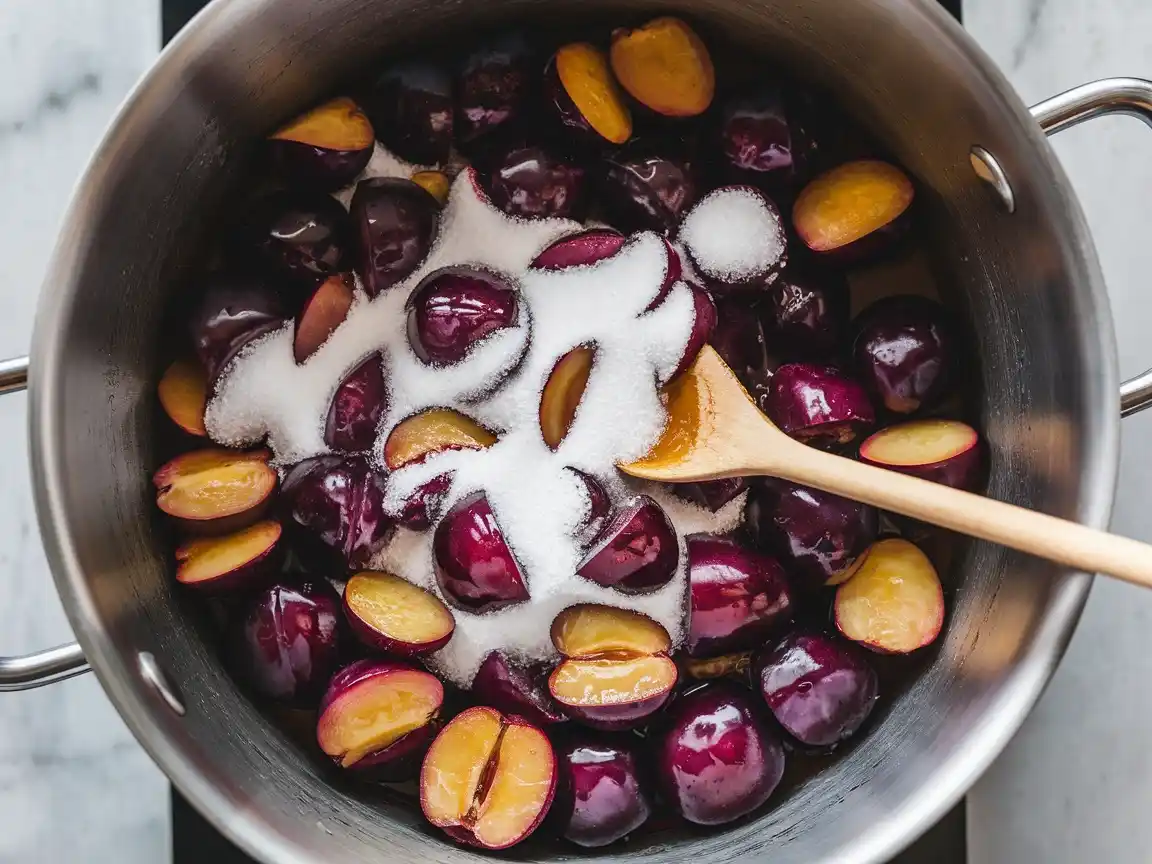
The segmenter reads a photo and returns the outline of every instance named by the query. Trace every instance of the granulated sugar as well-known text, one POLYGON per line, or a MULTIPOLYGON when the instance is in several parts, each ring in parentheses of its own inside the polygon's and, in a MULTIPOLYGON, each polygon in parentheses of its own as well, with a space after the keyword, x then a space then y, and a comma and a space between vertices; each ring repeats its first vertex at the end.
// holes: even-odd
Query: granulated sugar
POLYGON ((781 218, 774 204, 757 191, 748 187, 730 186, 713 191, 694 206, 684 218, 679 231, 679 240, 685 245, 698 269, 708 278, 725 282, 741 282, 767 275, 780 264, 786 250, 786 240, 781 218))
MULTIPOLYGON (((404 418, 431 407, 456 408, 499 434, 498 442, 485 450, 444 451, 388 475, 386 504, 393 509, 419 485, 442 472, 454 476, 444 509, 475 490, 484 490, 501 529, 526 576, 530 601, 481 616, 455 609, 456 631, 448 645, 428 658, 429 664, 457 685, 467 686, 487 653, 498 648, 525 662, 555 657, 548 630, 555 615, 577 602, 602 603, 641 611, 664 625, 676 643, 682 639, 687 605, 684 554, 673 582, 653 594, 630 596, 599 586, 575 575, 583 550, 573 535, 588 506, 586 487, 568 467, 598 477, 618 504, 646 486, 623 479, 614 464, 643 455, 660 434, 666 417, 655 382, 672 373, 687 343, 693 316, 692 293, 678 282, 655 310, 644 312, 666 280, 667 255, 663 241, 654 234, 635 235, 617 255, 594 266, 560 271, 528 271, 528 265, 546 245, 583 227, 565 219, 521 221, 496 211, 478 189, 470 169, 456 177, 430 256, 410 278, 370 301, 360 289, 347 319, 315 354, 299 367, 292 358, 292 325, 251 344, 225 372, 205 419, 212 439, 235 446, 267 439, 280 466, 326 451, 322 430, 330 401, 340 382, 368 355, 379 350, 384 357, 390 401, 373 454, 378 464, 388 432, 404 418), (520 322, 481 341, 462 362, 441 368, 424 365, 413 353, 406 337, 404 305, 413 288, 427 272, 454 264, 472 264, 501 272, 520 285, 523 301, 520 322), (554 452, 543 441, 539 420, 541 392, 558 358, 579 345, 595 345, 594 364, 572 427, 554 452)), ((439 594, 432 557, 432 533, 401 530, 373 563, 439 594)), ((678 502, 661 490, 657 494, 679 529, 726 531, 735 526, 736 501, 715 514, 678 502)))

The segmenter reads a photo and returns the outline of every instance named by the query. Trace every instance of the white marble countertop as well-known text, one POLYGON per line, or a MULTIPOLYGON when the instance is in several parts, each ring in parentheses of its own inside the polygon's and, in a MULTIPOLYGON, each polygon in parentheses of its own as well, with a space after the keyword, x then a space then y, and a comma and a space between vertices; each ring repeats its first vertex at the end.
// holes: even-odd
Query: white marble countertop
MULTIPOLYGON (((1024 729, 969 797, 969 842, 972 864, 1078 864, 1089 861, 1129 864, 1146 861, 1152 842, 1152 820, 1146 816, 1152 757, 1152 595, 1124 585, 1099 581, 1064 664, 1024 729)), ((159 0, 5 0, 0 5, 0 306, 0 357, 26 353, 38 289, 69 191, 117 104, 159 51, 159 0)), ((164 778, 137 746, 90 675, 49 689, 0 696, 0 863, 163 864, 169 856, 168 798, 164 778)), ((1152 76, 1152 4, 1145 0, 965 0, 966 24, 1030 103, 1085 81, 1111 75, 1152 76)), ((1104 120, 1061 134, 1055 144, 1079 193, 1097 241, 1113 303, 1123 375, 1133 374, 1152 364, 1147 330, 1152 314, 1147 274, 1152 270, 1152 247, 1146 236, 1152 180, 1152 135, 1135 120, 1104 120)), ((26 462, 24 397, 17 395, 0 404, 0 517, 0 653, 13 654, 65 641, 70 635, 39 545, 26 462)), ((1124 423, 1122 468, 1114 528, 1132 536, 1151 541, 1152 457, 1140 446, 1152 433, 1152 411, 1124 423)))

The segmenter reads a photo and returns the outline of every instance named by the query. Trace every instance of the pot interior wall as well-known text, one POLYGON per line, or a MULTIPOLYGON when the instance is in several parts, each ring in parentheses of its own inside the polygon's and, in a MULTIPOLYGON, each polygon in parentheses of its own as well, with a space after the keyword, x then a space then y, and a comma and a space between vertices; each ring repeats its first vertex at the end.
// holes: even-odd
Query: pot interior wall
MULTIPOLYGON (((981 409, 992 452, 991 494, 1063 515, 1098 520, 1106 517, 1114 459, 1114 385, 1107 316, 1076 206, 1065 199, 1053 160, 1035 150, 1040 138, 969 54, 942 35, 954 26, 933 5, 906 0, 717 0, 650 2, 427 2, 423 0, 237 0, 214 10, 172 48, 99 155, 65 234, 39 326, 33 384, 41 429, 36 454, 59 488, 41 499, 46 539, 63 547, 54 564, 84 575, 58 578, 78 632, 128 721, 192 799, 211 805, 226 828, 279 862, 480 861, 476 853, 439 843, 411 809, 331 786, 322 765, 279 734, 235 688, 176 594, 148 480, 155 458, 153 398, 163 309, 185 290, 202 262, 201 242, 252 141, 351 73, 389 55, 390 46, 434 42, 530 16, 555 29, 589 15, 624 24, 652 11, 685 13, 713 36, 827 83, 916 176, 930 220, 935 263, 950 301, 968 309, 979 356, 981 409), (997 155, 1015 184, 1018 211, 1009 217, 972 173, 968 153, 975 143, 997 155), (182 695, 187 714, 177 717, 145 685, 135 665, 138 651, 151 651, 182 695)), ((1087 588, 1082 577, 1053 578, 1054 567, 981 544, 969 544, 957 563, 947 633, 930 669, 895 703, 866 740, 826 772, 801 783, 768 813, 719 832, 659 835, 591 859, 635 862, 771 860, 777 863, 874 860, 958 795, 1010 733, 1046 678, 1087 588)), ((517 860, 555 860, 569 853, 533 840, 509 854, 517 860)))

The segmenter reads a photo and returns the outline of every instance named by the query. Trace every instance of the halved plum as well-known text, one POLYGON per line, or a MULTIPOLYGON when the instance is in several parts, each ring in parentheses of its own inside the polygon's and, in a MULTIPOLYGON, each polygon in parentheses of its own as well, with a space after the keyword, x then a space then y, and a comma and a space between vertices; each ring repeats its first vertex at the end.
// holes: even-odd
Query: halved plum
POLYGON ((202 366, 194 360, 177 360, 166 369, 158 385, 158 397, 161 405, 168 417, 181 429, 188 434, 199 437, 208 436, 203 420, 208 399, 209 381, 202 366))
POLYGON ((765 651, 758 661, 757 682, 767 705, 783 728, 800 743, 812 747, 826 748, 835 746, 855 734, 870 715, 878 696, 878 675, 859 650, 844 641, 815 632, 796 631, 765 651))
POLYGON ((440 205, 425 189, 409 180, 377 177, 364 180, 357 184, 350 206, 350 215, 356 239, 356 269, 369 296, 375 297, 413 274, 427 256, 436 235, 439 221, 440 205))
POLYGON ((330 405, 325 426, 325 443, 334 450, 340 452, 353 452, 369 450, 375 441, 378 427, 384 415, 387 404, 387 390, 383 358, 381 354, 374 354, 366 359, 345 378, 338 387, 330 405))
POLYGON ((648 143, 638 143, 604 157, 602 178, 598 188, 601 202, 605 207, 613 223, 628 232, 651 230, 665 235, 674 233, 683 218, 699 197, 700 185, 693 162, 684 156, 661 150, 648 143))
POLYGON ((414 61, 391 65, 374 81, 364 101, 364 106, 380 140, 393 154, 409 162, 428 165, 445 163, 448 159, 452 141, 454 120, 451 77, 447 70, 431 63, 414 61))
POLYGON ((656 774, 665 801, 686 820, 701 825, 718 825, 730 822, 753 811, 767 801, 779 783, 785 768, 785 753, 779 737, 764 718, 750 691, 732 682, 715 681, 689 693, 671 707, 667 721, 654 737, 656 774))
POLYGON ((278 329, 285 324, 286 316, 281 299, 263 282, 217 275, 189 318, 189 329, 195 351, 210 382, 215 382, 219 374, 246 345, 259 337, 278 329))
POLYGON ((635 654, 664 654, 671 649, 671 640, 666 630, 650 618, 639 613, 615 607, 592 604, 578 604, 566 609, 558 615, 551 626, 551 640, 559 653, 567 657, 590 657, 619 652, 635 654))
POLYGON ((526 219, 543 218, 580 218, 585 200, 586 172, 583 166, 558 154, 538 146, 518 146, 505 151, 487 165, 487 192, 493 204, 507 215, 526 219))
POLYGON ((291 584, 276 584, 245 599, 236 614, 230 659, 240 674, 259 695, 280 703, 309 707, 315 705, 339 665, 343 639, 339 597, 329 584, 322 579, 291 584))
POLYGON ((304 303, 296 319, 293 347, 294 359, 299 364, 303 363, 322 346, 347 317, 354 299, 354 282, 350 274, 334 274, 322 281, 304 303))
POLYGON ((610 70, 607 56, 598 47, 586 42, 563 45, 549 61, 544 71, 544 86, 548 103, 554 117, 568 133, 589 144, 622 144, 632 136, 632 121, 629 109, 610 70))
POLYGON ((557 361, 542 391, 539 412, 540 427, 544 441, 550 449, 556 450, 571 428, 594 365, 596 349, 595 345, 583 345, 572 349, 557 361))
POLYGON ((721 296, 716 302, 716 323, 708 341, 730 368, 738 375, 743 375, 750 370, 763 369, 766 361, 766 343, 764 330, 760 317, 760 307, 743 295, 721 296))
POLYGON ((983 462, 979 434, 970 426, 960 421, 939 419, 924 419, 908 421, 877 432, 867 438, 860 446, 860 458, 865 462, 957 488, 970 490, 976 486, 980 477, 983 462))
POLYGON ((717 512, 749 488, 749 480, 745 477, 736 477, 716 480, 687 483, 674 483, 666 484, 666 488, 679 498, 713 512, 717 512))
POLYGON ((346 584, 343 599, 343 608, 354 635, 368 647, 387 653, 403 656, 421 655, 440 649, 451 639, 455 628, 455 621, 451 613, 439 598, 422 588, 392 574, 380 571, 365 571, 353 575, 346 584))
POLYGON ((477 701, 507 714, 518 715, 539 727, 563 722, 569 719, 559 711, 545 687, 526 669, 512 662, 501 651, 493 651, 485 657, 471 684, 471 693, 477 701))
POLYGON ((433 552, 438 583, 443 594, 460 609, 480 614, 529 600, 529 594, 523 573, 501 530, 485 494, 477 491, 455 504, 437 525, 433 541, 433 552))
POLYGON ((157 490, 157 504, 162 511, 178 520, 181 526, 197 533, 221 534, 238 530, 257 521, 266 510, 277 488, 278 478, 276 471, 268 464, 269 454, 263 450, 244 452, 220 448, 210 448, 181 454, 163 465, 153 474, 153 482, 157 490))
POLYGON ((892 538, 874 542, 856 573, 837 589, 834 608, 836 625, 843 635, 866 648, 881 654, 904 654, 924 647, 934 642, 942 629, 945 611, 942 587, 933 564, 918 547, 904 539, 892 538))
POLYGON ((358 455, 323 455, 304 460, 290 468, 282 485, 281 508, 285 525, 294 531, 297 550, 327 565, 357 569, 367 566, 369 560, 387 545, 396 526, 384 511, 385 484, 383 476, 373 469, 366 457, 358 455))
POLYGON ((346 263, 351 232, 348 215, 342 206, 331 196, 319 191, 281 190, 271 193, 258 200, 244 218, 235 241, 237 255, 255 254, 271 278, 285 278, 307 286, 342 269, 346 263))
POLYGON ((402 503, 394 515, 399 524, 414 531, 423 531, 429 528, 439 515, 452 481, 452 473, 444 473, 436 476, 416 488, 402 503))
POLYGON ((622 510, 604 527, 576 570, 580 576, 601 585, 628 593, 644 593, 662 588, 676 575, 679 559, 679 546, 676 532, 667 516, 653 499, 642 495, 622 510))
POLYGON ((555 792, 557 770, 555 754, 545 733, 518 716, 505 716, 491 707, 477 706, 465 710, 446 725, 433 742, 424 760, 420 776, 420 800, 425 819, 457 840, 487 849, 504 849, 528 837, 544 819, 555 792))
POLYGON ((681 375, 692 365, 700 351, 709 340, 717 324, 717 308, 710 295, 706 290, 692 283, 687 283, 692 293, 694 309, 693 325, 684 352, 679 363, 668 381, 673 381, 681 375))
POLYGON ((444 700, 444 687, 437 677, 397 660, 358 660, 342 669, 333 677, 321 702, 316 737, 319 746, 339 767, 371 775, 373 779, 394 782, 411 779, 417 774, 420 760, 435 734, 437 718, 444 700))
POLYGON ((179 545, 175 554, 178 563, 176 578, 179 583, 206 592, 222 592, 250 588, 259 584, 276 571, 283 554, 281 539, 282 532, 280 524, 266 519, 236 533, 217 537, 196 539, 179 545))
POLYGON ((656 113, 672 117, 689 117, 701 114, 710 106, 715 90, 715 73, 708 49, 696 33, 684 22, 677 18, 666 16, 653 19, 635 30, 619 29, 613 32, 610 55, 612 69, 620 83, 636 100, 656 113))
POLYGON ((430 170, 413 173, 411 177, 411 181, 425 190, 442 206, 446 203, 450 193, 451 181, 447 175, 441 171, 430 170))
POLYGON ((588 266, 613 256, 626 244, 627 238, 616 230, 605 228, 594 228, 561 238, 542 251, 532 263, 533 269, 558 270, 579 266, 588 266))
POLYGON ((769 418, 786 434, 809 445, 825 448, 853 443, 861 438, 875 423, 875 413, 864 387, 835 367, 804 363, 790 363, 779 366, 773 375, 761 406, 769 418))
POLYGON ((906 232, 908 221, 907 212, 914 198, 914 187, 906 174, 894 165, 878 160, 859 160, 838 166, 814 179, 801 192, 794 203, 792 217, 795 230, 810 250, 823 255, 833 255, 841 261, 855 261, 889 247, 906 232))
POLYGON ((430 409, 419 414, 410 416, 395 426, 384 443, 384 462, 391 471, 421 461, 431 454, 451 449, 484 449, 496 443, 497 437, 463 414, 450 409, 430 409))
POLYGON ((574 468, 567 469, 576 475, 584 486, 588 505, 573 533, 584 542, 592 542, 600 535, 611 513, 612 506, 610 498, 600 481, 591 475, 574 468))
POLYGON ((798 262, 794 259, 769 289, 762 307, 766 330, 774 345, 796 358, 829 358, 837 353, 847 332, 850 307, 848 285, 842 271, 798 262))
POLYGON ((789 192, 798 174, 790 113, 783 97, 783 88, 777 84, 758 82, 756 87, 729 98, 724 104, 718 130, 719 148, 732 180, 756 185, 776 194, 789 192))
POLYGON ((348 184, 364 170, 371 158, 375 143, 375 132, 367 117, 350 98, 340 97, 329 101, 296 118, 273 133, 268 142, 271 160, 286 179, 305 183, 323 190, 332 190, 348 184))
POLYGON ((464 60, 455 84, 457 111, 455 123, 456 144, 469 153, 475 152, 498 130, 503 131, 520 119, 526 106, 531 84, 539 73, 538 59, 532 43, 522 32, 510 32, 473 50, 464 60))
POLYGON ((494 272, 470 266, 451 266, 438 269, 424 277, 409 297, 406 307, 408 340, 414 352, 424 363, 434 365, 449 365, 462 361, 476 345, 496 332, 515 325, 520 315, 518 290, 506 278, 494 272))
POLYGON ((592 736, 584 734, 566 740, 558 749, 559 776, 556 795, 549 816, 565 839, 585 848, 595 848, 609 845, 641 827, 652 813, 654 806, 653 790, 649 789, 649 777, 638 752, 639 740, 628 736, 592 736))
POLYGON ((745 526, 759 545, 775 554, 795 581, 796 587, 811 591, 841 582, 850 576, 879 533, 879 514, 874 507, 812 488, 780 480, 762 480, 752 488, 745 511, 745 526))
POLYGON ((687 540, 690 601, 689 627, 685 647, 690 657, 700 658, 760 647, 771 636, 793 619, 795 602, 783 568, 774 558, 743 547, 730 539, 697 535, 687 540))

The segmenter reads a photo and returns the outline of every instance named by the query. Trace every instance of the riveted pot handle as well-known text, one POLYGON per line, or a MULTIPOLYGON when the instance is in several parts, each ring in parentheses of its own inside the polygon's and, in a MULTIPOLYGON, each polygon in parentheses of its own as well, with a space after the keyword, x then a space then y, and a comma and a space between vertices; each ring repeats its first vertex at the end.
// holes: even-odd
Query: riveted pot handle
MULTIPOLYGON (((1139 118, 1152 127, 1152 81, 1135 78, 1109 78, 1079 86, 1035 105, 1029 109, 1045 134, 1051 135, 1087 120, 1111 114, 1128 114, 1139 118)), ((1121 414, 1125 417, 1152 406, 1152 368, 1121 384, 1121 414)))
MULTIPOLYGON (((89 670, 81 648, 77 643, 71 643, 17 657, 0 657, 0 692, 30 689, 64 680, 89 670)), ((25 390, 28 372, 28 357, 22 357, 9 360, 0 360, 0 395, 25 390)))

